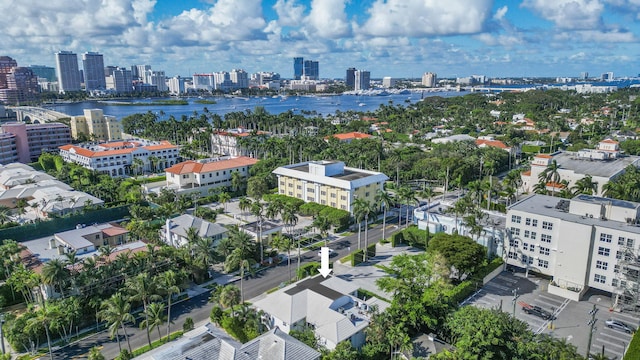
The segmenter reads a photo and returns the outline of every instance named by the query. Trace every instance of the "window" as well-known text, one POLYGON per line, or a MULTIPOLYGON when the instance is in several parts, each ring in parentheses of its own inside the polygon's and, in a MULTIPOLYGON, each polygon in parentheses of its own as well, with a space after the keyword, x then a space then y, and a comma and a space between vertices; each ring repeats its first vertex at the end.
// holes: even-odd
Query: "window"
POLYGON ((326 200, 321 200, 321 204, 324 205, 326 205, 326 200))
POLYGON ((618 240, 618 245, 624 246, 626 242, 626 238, 624 237, 619 237, 618 240))
POLYGON ((315 192, 315 189, 310 187, 311 188, 307 188, 307 192, 311 192, 311 193, 315 192))
POLYGON ((549 255, 550 251, 550 249, 545 247, 540 246, 539 249, 539 253, 542 255, 549 255))
POLYGON ((525 224, 528 226, 532 225, 531 224, 531 218, 526 218, 525 220, 525 224))
POLYGON ((341 205, 341 209, 344 210, 346 210, 346 205, 341 205))
POLYGON ((513 259, 518 259, 518 255, 517 252, 510 252, 512 251, 508 252, 508 258, 513 259))
POLYGON ((520 234, 520 230, 519 228, 511 227, 511 233, 516 236, 519 236, 520 234))
POLYGON ((612 286, 618 286, 618 280, 616 279, 612 279, 612 286))
POLYGON ((531 234, 531 239, 534 240, 536 239, 537 233, 532 231, 531 234))
POLYGON ((627 239, 627 241, 626 246, 629 247, 633 247, 634 245, 634 240, 632 239, 627 239))
POLYGON ((600 237, 600 241, 602 242, 611 243, 612 241, 612 235, 610 234, 601 233, 600 237))
POLYGON ((529 230, 525 230, 524 232, 524 236, 525 238, 529 238, 530 236, 530 232, 529 230))
POLYGON ((521 216, 513 215, 512 214, 511 221, 514 223, 520 224, 521 222, 521 216))
POLYGON ((543 260, 539 259, 538 262, 538 266, 544 268, 548 268, 549 264, 550 263, 546 260, 543 260))
POLYGON ((614 273, 619 273, 620 269, 620 265, 616 265, 618 264, 614 265, 614 273))
POLYGON ((595 274, 594 277, 594 281, 598 283, 602 283, 602 284, 606 283, 606 276, 598 274, 595 274))
POLYGON ((596 263, 596 268, 598 269, 607 270, 608 268, 608 263, 603 261, 597 260, 596 263))
POLYGON ((538 220, 536 219, 532 219, 532 225, 530 226, 537 227, 538 223, 538 220))
POLYGON ((326 191, 321 191, 321 195, 324 196, 326 196, 326 191))
POLYGON ((293 187, 293 183, 288 183, 288 187, 293 187))
POLYGON ((297 184, 296 189, 301 190, 302 189, 302 185, 298 185, 297 184))
POLYGON ((545 221, 543 221, 542 226, 542 228, 548 230, 552 230, 553 228, 553 223, 545 221))
POLYGON ((519 244, 518 240, 516 240, 510 239, 509 242, 510 247, 512 247, 517 248, 519 244))
POLYGON ((344 195, 341 195, 340 198, 343 202, 344 201, 348 198, 344 195))
POLYGON ((365 195, 365 197, 369 197, 370 196, 370 192, 366 192, 365 195))
POLYGON ((620 251, 616 251, 616 259, 622 259, 622 252, 620 251))
POLYGON ((535 251, 535 244, 531 244, 530 247, 530 251, 533 252, 535 251))
POLYGON ((336 198, 336 194, 335 193, 331 193, 330 196, 332 198, 336 198))
POLYGON ((335 202, 331 202, 330 205, 330 206, 335 208, 336 207, 336 203, 335 202))
POLYGON ((523 243, 523 247, 522 245, 523 250, 528 250, 528 245, 530 244, 526 243, 523 243))
POLYGON ((545 234, 541 234, 541 241, 547 243, 551 243, 551 235, 545 234))
POLYGON ((307 201, 313 201, 316 199, 312 196, 307 196, 307 201))
POLYGON ((289 191, 288 194, 289 196, 293 196, 293 192, 291 191, 289 191))
POLYGON ((598 255, 605 256, 609 256, 610 252, 610 250, 609 248, 599 247, 598 250, 598 255))

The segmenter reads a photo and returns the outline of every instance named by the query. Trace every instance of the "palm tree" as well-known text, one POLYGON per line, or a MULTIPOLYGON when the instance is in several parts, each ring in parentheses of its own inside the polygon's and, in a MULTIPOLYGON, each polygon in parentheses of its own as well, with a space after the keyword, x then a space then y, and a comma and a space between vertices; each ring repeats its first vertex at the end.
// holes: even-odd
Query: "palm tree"
POLYGON ((418 204, 419 202, 417 198, 416 198, 413 190, 407 186, 402 186, 398 191, 398 197, 402 200, 403 200, 406 206, 407 206, 406 211, 406 220, 405 224, 408 225, 409 223, 409 208, 412 203, 414 204, 418 204))
POLYGON ((575 185, 571 189, 574 193, 579 194, 583 194, 592 195, 598 191, 598 183, 593 181, 591 175, 586 175, 586 176, 576 181, 575 185))
POLYGON ((89 360, 105 360, 105 358, 100 351, 100 347, 96 346, 95 346, 91 348, 87 358, 89 360))
POLYGON ((226 308, 231 308, 241 303, 241 291, 237 286, 233 285, 225 285, 220 291, 219 301, 220 305, 226 308))
POLYGON ((353 210, 354 216, 358 223, 358 240, 359 238, 358 247, 359 251, 362 247, 361 246, 360 236, 362 225, 362 221, 365 220, 365 240, 364 255, 363 259, 366 261, 368 228, 368 219, 370 214, 375 212, 370 202, 366 200, 361 198, 357 198, 353 203, 353 210))
POLYGON ((53 360, 50 332, 49 331, 52 323, 59 315, 57 308, 52 306, 43 306, 39 307, 35 314, 36 316, 29 319, 27 323, 29 327, 30 326, 36 327, 39 326, 43 327, 45 331, 49 352, 50 359, 53 360))
POLYGON ((243 188, 245 183, 245 177, 239 172, 241 171, 236 171, 231 174, 231 186, 234 192, 236 192, 243 188))
MULTIPOLYGON (((292 206, 288 205, 283 208, 281 214, 281 218, 288 233, 291 237, 294 227, 298 222, 298 217, 295 208, 292 206)), ((297 263, 297 269, 300 270, 301 258, 301 251, 300 236, 299 238, 293 240, 297 240, 297 249, 298 247, 297 256, 298 256, 297 263)))
POLYGON ((231 196, 229 193, 225 192, 221 192, 218 196, 218 201, 223 204, 224 211, 226 212, 226 204, 231 200, 231 196))
POLYGON ((435 195, 433 189, 430 187, 426 187, 418 193, 418 196, 427 199, 427 205, 426 212, 427 222, 426 226, 427 232, 429 232, 430 212, 430 206, 431 198, 435 195))
POLYGON ((2 205, 0 205, 0 225, 2 225, 9 221, 10 219, 11 210, 9 207, 2 205))
POLYGON ((284 205, 282 201, 270 201, 267 205, 265 212, 265 216, 269 219, 275 220, 273 219, 275 219, 279 216, 282 211, 284 207, 284 205))
MULTIPOLYGON (((142 302, 145 315, 145 319, 148 323, 148 317, 147 308, 150 301, 161 300, 161 297, 157 293, 157 283, 150 278, 148 273, 144 272, 126 280, 125 285, 130 294, 130 299, 133 301, 140 301, 142 302)), ((151 341, 148 327, 146 332, 150 348, 151 346, 151 341)))
POLYGON ((170 337, 171 314, 172 300, 173 294, 176 294, 180 292, 180 288, 178 287, 177 274, 172 270, 167 270, 159 275, 159 283, 162 288, 163 292, 167 294, 167 342, 169 341, 170 337))
POLYGON ((322 215, 318 215, 313 221, 311 225, 312 226, 320 232, 321 236, 321 237, 325 239, 325 246, 327 246, 329 242, 328 234, 328 230, 331 228, 331 224, 329 220, 326 216, 322 215))
POLYGON ((144 163, 142 159, 138 158, 134 158, 132 162, 132 166, 134 170, 134 174, 140 174, 144 167, 144 163))
POLYGON ((245 196, 244 196, 239 199, 239 209, 244 213, 245 217, 245 222, 247 216, 246 212, 251 209, 252 205, 252 203, 251 199, 245 196))
POLYGON ((119 292, 114 294, 108 299, 103 301, 101 305, 101 309, 97 316, 108 323, 108 327, 111 338, 115 336, 118 342, 119 350, 122 350, 118 334, 119 328, 122 328, 130 353, 132 350, 126 330, 125 324, 131 322, 131 323, 135 322, 135 319, 131 313, 131 305, 122 293, 119 292))
POLYGON ((251 209, 251 213, 257 218, 258 224, 258 243, 260 254, 260 263, 263 263, 264 259, 264 254, 262 234, 262 227, 264 208, 263 204, 257 201, 252 204, 251 209))
POLYGON ((386 238, 385 234, 386 228, 386 217, 387 209, 391 207, 394 203, 394 199, 389 193, 382 189, 379 189, 376 194, 375 200, 383 210, 383 220, 382 235, 382 239, 386 238))
POLYGON ((227 259, 225 266, 228 266, 229 268, 224 270, 230 271, 229 270, 234 268, 239 267, 240 271, 240 284, 241 302, 244 302, 243 284, 244 276, 245 269, 248 269, 253 275, 253 265, 255 264, 255 260, 252 258, 248 258, 243 256, 242 252, 239 248, 235 248, 227 259))
POLYGON ((168 320, 164 314, 165 310, 165 304, 157 302, 152 302, 154 303, 150 303, 145 313, 145 319, 140 324, 140 328, 145 328, 148 332, 156 328, 158 332, 159 338, 161 341, 162 337, 160 331, 160 327, 168 320))
POLYGON ((552 182, 554 186, 552 186, 552 196, 555 196, 555 191, 556 187, 555 185, 559 184, 561 177, 559 172, 560 166, 558 165, 556 160, 552 160, 552 161, 543 172, 540 172, 539 179, 547 183, 552 182))
POLYGON ((64 290, 70 275, 68 270, 65 264, 62 260, 58 259, 53 259, 43 265, 42 272, 42 280, 44 284, 53 286, 54 292, 57 286, 59 290, 62 297, 65 298, 64 290))
POLYGON ((276 248, 280 251, 287 251, 287 262, 289 274, 289 281, 292 278, 291 273, 291 261, 290 257, 291 251, 294 247, 293 239, 289 236, 284 234, 278 234, 274 236, 271 242, 271 245, 276 248))

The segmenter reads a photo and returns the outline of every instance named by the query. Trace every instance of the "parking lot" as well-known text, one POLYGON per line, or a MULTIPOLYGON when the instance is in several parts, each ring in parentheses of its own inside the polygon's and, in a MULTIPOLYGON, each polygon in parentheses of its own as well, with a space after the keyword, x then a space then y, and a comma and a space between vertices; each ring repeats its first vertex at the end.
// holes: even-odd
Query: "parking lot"
POLYGON ((590 312, 596 304, 597 313, 591 345, 590 353, 599 353, 603 351, 611 359, 622 359, 625 350, 633 336, 620 330, 607 328, 605 321, 609 319, 620 320, 636 329, 640 322, 640 317, 634 314, 610 312, 611 300, 610 296, 599 294, 589 294, 580 302, 571 301, 547 292, 548 280, 535 277, 531 275, 527 278, 521 273, 503 272, 484 286, 463 304, 486 308, 495 308, 514 314, 516 318, 527 323, 532 331, 537 334, 544 333, 549 334, 557 338, 563 338, 577 347, 580 354, 586 354, 590 327, 588 323, 591 318, 590 312), (549 313, 553 314, 553 319, 545 319, 522 311, 525 306, 537 306, 549 313))

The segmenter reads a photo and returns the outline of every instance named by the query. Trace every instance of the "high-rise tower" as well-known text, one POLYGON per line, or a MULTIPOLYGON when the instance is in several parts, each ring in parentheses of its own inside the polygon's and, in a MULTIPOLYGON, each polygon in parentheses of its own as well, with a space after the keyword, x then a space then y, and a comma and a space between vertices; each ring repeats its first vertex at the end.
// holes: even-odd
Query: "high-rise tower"
POLYGON ((106 84, 104 72, 104 66, 103 55, 95 52, 87 52, 82 55, 83 66, 85 87, 86 91, 97 90, 106 90, 106 84))
POLYGON ((304 64, 304 59, 301 57, 294 57, 294 80, 300 80, 302 75, 303 75, 304 67, 303 62, 304 64))
POLYGON ((79 72, 77 56, 76 54, 70 51, 60 51, 55 53, 56 63, 56 71, 58 80, 59 92, 62 93, 69 91, 77 91, 81 90, 80 72, 79 72))

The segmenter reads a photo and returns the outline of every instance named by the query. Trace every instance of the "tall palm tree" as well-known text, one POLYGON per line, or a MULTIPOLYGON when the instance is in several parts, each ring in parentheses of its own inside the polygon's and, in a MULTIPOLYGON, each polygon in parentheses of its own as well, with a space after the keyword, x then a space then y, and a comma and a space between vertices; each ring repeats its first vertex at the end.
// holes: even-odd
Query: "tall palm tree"
POLYGON ((271 245, 280 251, 287 251, 287 263, 289 275, 289 281, 292 278, 291 273, 291 251, 294 247, 294 243, 292 238, 288 235, 282 234, 275 235, 271 241, 271 245))
POLYGON ((329 242, 328 233, 329 229, 331 228, 331 224, 329 220, 326 216, 322 215, 318 215, 313 221, 311 225, 312 226, 320 232, 321 236, 321 237, 325 239, 325 246, 327 246, 329 242))
MULTIPOLYGON (((360 198, 357 198, 353 203, 353 210, 355 218, 358 220, 359 234, 360 236, 361 227, 363 219, 365 223, 364 246, 363 259, 366 263, 368 240, 368 222, 369 216, 375 212, 374 208, 370 202, 360 198)), ((359 249, 361 248, 360 242, 358 243, 359 249)))
POLYGON ((140 324, 140 328, 144 328, 148 331, 152 331, 156 327, 158 334, 160 341, 162 338, 160 331, 160 327, 167 321, 167 317, 164 315, 165 309, 164 303, 154 302, 150 303, 145 313, 145 319, 140 324))
POLYGON ((58 288, 62 297, 65 298, 64 288, 65 288, 70 276, 69 270, 66 268, 66 264, 60 259, 53 259, 43 265, 42 272, 42 280, 44 284, 53 286, 54 291, 58 288))
POLYGON ((394 203, 394 199, 389 193, 382 189, 379 189, 376 194, 375 199, 376 203, 382 208, 383 216, 382 239, 386 239, 385 233, 386 229, 386 219, 387 209, 391 207, 394 203))
POLYGON ((547 183, 552 182, 554 186, 552 186, 552 196, 555 196, 555 191, 556 187, 555 185, 559 184, 561 177, 559 172, 560 166, 558 165, 556 160, 552 160, 552 162, 539 174, 539 179, 547 183))
POLYGON ((237 286, 233 285, 226 285, 220 290, 219 301, 220 305, 226 308, 232 308, 237 305, 241 303, 241 291, 237 286))
MULTIPOLYGON (((148 305, 151 301, 161 300, 161 297, 157 293, 157 283, 151 278, 150 278, 148 273, 144 272, 126 280, 125 285, 130 294, 130 299, 133 301, 138 301, 142 302, 146 320, 148 321, 148 315, 147 311, 148 305)), ((151 341, 149 331, 147 327, 146 333, 150 348, 151 346, 151 341)))
POLYGON ((226 212, 227 208, 226 204, 231 200, 231 196, 229 193, 225 192, 221 192, 218 196, 218 201, 223 204, 224 211, 226 212))
POLYGON ((252 204, 251 209, 251 213, 257 218, 258 224, 258 243, 260 255, 260 263, 263 263, 264 259, 264 251, 262 235, 262 226, 264 214, 264 207, 262 203, 257 201, 252 204))
MULTIPOLYGON (((281 214, 281 218, 286 229, 287 229, 287 233, 291 236, 294 228, 297 224, 299 219, 293 206, 288 205, 283 208, 281 214)), ((296 238, 292 239, 297 242, 297 270, 299 271, 301 263, 301 252, 300 235, 296 238)))
POLYGON ((407 186, 402 186, 398 191, 398 197, 402 200, 403 200, 406 206, 406 219, 405 224, 408 225, 409 223, 409 209, 412 203, 413 204, 418 204, 419 202, 415 195, 414 191, 409 187, 407 186))
POLYGON ((575 185, 571 189, 574 193, 579 194, 583 194, 592 195, 598 191, 598 183, 593 181, 591 175, 586 175, 586 176, 576 181, 575 185))
POLYGON ((240 271, 240 284, 241 302, 244 302, 243 283, 245 270, 249 270, 253 275, 253 265, 255 264, 255 260, 253 258, 249 258, 243 257, 242 251, 238 248, 235 248, 227 259, 225 266, 228 266, 227 271, 228 271, 234 268, 239 267, 240 271))
POLYGON ((239 199, 239 209, 244 213, 245 217, 245 222, 247 216, 246 212, 251 209, 252 203, 251 199, 245 196, 244 196, 239 199))
POLYGON ((119 292, 114 294, 108 299, 104 300, 101 305, 101 309, 97 316, 107 322, 110 335, 113 339, 114 335, 118 342, 119 350, 122 350, 118 333, 119 329, 122 328, 130 353, 132 350, 126 330, 125 324, 130 322, 131 323, 135 322, 135 319, 131 313, 131 304, 122 293, 119 292))
POLYGON ((239 172, 241 171, 236 171, 231 174, 231 186, 234 192, 236 192, 243 188, 245 184, 246 180, 244 176, 239 172))
POLYGON ((173 270, 168 270, 158 275, 159 279, 159 283, 163 291, 163 292, 167 294, 167 342, 169 341, 170 337, 171 314, 172 300, 173 295, 180 292, 180 287, 178 286, 177 275, 173 270))
POLYGON ((417 195, 421 197, 427 199, 427 205, 426 212, 427 222, 426 226, 427 232, 429 232, 430 212, 430 205, 431 199, 435 194, 432 188, 430 187, 424 187, 417 195))
POLYGON ((30 326, 36 327, 40 326, 44 328, 47 340, 49 355, 50 359, 53 360, 50 332, 49 331, 52 323, 59 315, 57 308, 52 306, 40 306, 36 312, 36 316, 29 319, 27 323, 29 327, 30 326))

